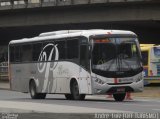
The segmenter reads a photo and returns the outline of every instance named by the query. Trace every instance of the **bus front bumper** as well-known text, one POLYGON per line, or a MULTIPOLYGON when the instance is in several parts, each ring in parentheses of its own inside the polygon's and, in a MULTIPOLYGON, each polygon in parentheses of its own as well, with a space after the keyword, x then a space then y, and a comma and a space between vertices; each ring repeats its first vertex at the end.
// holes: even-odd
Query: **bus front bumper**
POLYGON ((94 89, 94 93, 97 94, 111 94, 118 93, 133 92, 142 92, 144 88, 144 81, 142 80, 138 82, 134 82, 130 84, 113 84, 115 85, 108 84, 106 83, 102 85, 98 84, 95 85, 94 89))

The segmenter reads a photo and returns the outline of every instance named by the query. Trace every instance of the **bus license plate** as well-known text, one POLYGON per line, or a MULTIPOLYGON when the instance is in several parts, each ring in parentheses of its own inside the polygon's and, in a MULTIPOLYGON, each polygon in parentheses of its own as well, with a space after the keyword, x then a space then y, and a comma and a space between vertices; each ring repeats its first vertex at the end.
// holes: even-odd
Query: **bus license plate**
POLYGON ((125 78, 123 79, 119 79, 119 83, 124 83, 133 82, 133 79, 131 78, 125 78))
POLYGON ((125 92, 125 88, 117 88, 117 92, 125 92))

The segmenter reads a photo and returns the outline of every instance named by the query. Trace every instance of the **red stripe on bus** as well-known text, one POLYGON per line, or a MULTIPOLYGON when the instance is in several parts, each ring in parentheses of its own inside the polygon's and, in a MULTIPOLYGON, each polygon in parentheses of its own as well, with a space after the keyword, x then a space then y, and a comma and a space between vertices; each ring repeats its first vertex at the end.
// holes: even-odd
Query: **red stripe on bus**
POLYGON ((114 78, 114 83, 118 83, 118 82, 117 78, 114 78))

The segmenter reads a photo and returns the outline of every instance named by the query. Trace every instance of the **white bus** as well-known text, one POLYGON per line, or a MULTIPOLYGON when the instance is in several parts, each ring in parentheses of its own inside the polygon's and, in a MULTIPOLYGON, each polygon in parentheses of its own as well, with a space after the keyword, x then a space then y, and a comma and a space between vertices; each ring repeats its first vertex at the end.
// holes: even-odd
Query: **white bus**
POLYGON ((112 30, 63 30, 59 31, 43 33, 36 37, 32 38, 27 38, 19 40, 14 40, 9 43, 9 73, 11 90, 19 91, 25 93, 30 92, 31 98, 36 99, 44 99, 46 96, 46 94, 65 94, 66 99, 77 100, 83 100, 85 97, 85 95, 102 94, 104 95, 109 94, 113 94, 114 99, 117 101, 123 101, 127 92, 139 92, 143 91, 143 77, 142 73, 143 69, 141 56, 140 49, 138 41, 136 34, 130 31, 112 30))

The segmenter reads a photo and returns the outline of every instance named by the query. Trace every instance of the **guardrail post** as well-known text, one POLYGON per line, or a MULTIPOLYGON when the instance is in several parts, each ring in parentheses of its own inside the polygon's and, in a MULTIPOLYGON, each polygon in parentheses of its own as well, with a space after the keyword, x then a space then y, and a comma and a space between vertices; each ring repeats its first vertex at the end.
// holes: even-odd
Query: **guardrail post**
POLYGON ((40 5, 42 8, 42 5, 44 1, 45 0, 40 0, 40 5))
POLYGON ((58 0, 56 0, 56 6, 58 6, 58 0))
POLYGON ((74 5, 74 0, 71 0, 71 5, 74 5))
POLYGON ((14 0, 10 0, 11 8, 13 8, 14 4, 14 0))
POLYGON ((88 0, 88 4, 91 4, 91 0, 88 0))
POLYGON ((25 6, 27 9, 28 5, 28 0, 24 0, 25 6))

